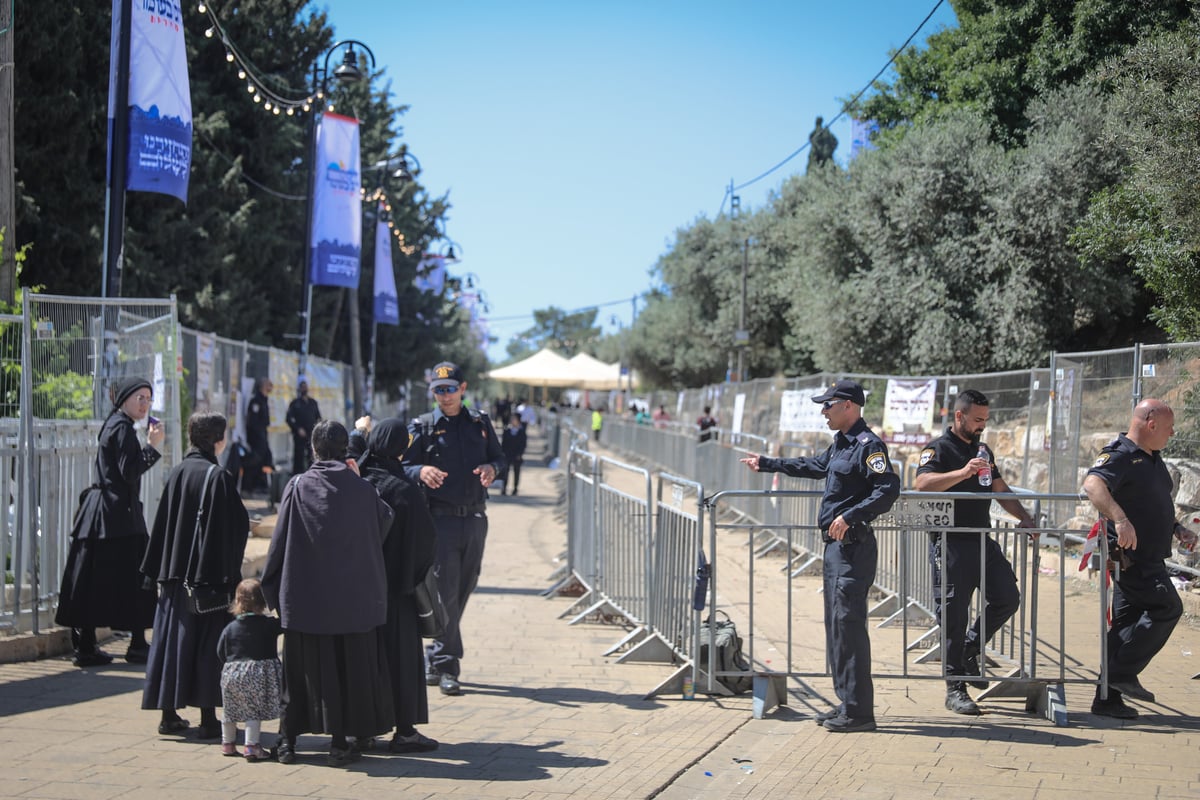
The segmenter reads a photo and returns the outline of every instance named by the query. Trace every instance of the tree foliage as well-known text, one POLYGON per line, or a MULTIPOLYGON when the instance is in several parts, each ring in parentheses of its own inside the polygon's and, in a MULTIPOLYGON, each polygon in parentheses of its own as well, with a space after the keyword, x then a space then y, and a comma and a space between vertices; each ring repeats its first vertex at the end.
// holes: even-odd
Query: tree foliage
POLYGON ((525 357, 543 348, 548 348, 566 357, 571 357, 581 352, 588 352, 593 349, 596 341, 600 338, 601 330, 596 324, 598 309, 592 308, 570 312, 553 306, 533 311, 534 326, 516 335, 507 347, 508 354, 515 359, 525 357))
MULTIPOLYGON (((160 194, 129 193, 122 292, 123 296, 177 296, 184 325, 255 343, 296 348, 302 294, 311 115, 268 114, 251 99, 219 41, 203 35, 210 22, 191 5, 183 6, 194 129, 192 165, 187 205, 160 194)), ((106 3, 84 3, 22 18, 16 72, 15 119, 19 198, 17 224, 18 242, 34 244, 25 275, 54 294, 96 294, 101 286, 110 6, 106 3)), ((418 183, 388 186, 393 218, 404 239, 394 255, 402 325, 379 327, 377 385, 391 385, 416 376, 447 353, 477 348, 464 321, 446 307, 445 298, 419 293, 413 286, 416 266, 450 205, 446 197, 431 197, 418 183)), ((228 0, 215 9, 228 35, 262 78, 295 98, 311 90, 313 65, 321 62, 336 36, 325 11, 302 0, 228 0)), ((381 70, 368 83, 330 88, 338 112, 359 117, 362 160, 366 167, 403 150, 401 120, 406 107, 396 104, 381 70)), ((346 317, 350 302, 359 302, 363 353, 369 351, 373 269, 373 217, 364 220, 362 291, 355 298, 337 288, 314 288, 312 352, 348 361, 350 350, 346 317)), ((379 174, 365 169, 363 186, 374 186, 379 174)))
POLYGON ((1200 44, 1200 24, 1194 18, 1183 28, 1140 42, 1100 74, 1100 79, 1113 91, 1112 112, 1108 117, 1103 145, 1129 153, 1129 166, 1123 181, 1102 191, 1075 235, 1085 269, 1132 270, 1156 297, 1152 316, 1174 339, 1200 338, 1200 44))

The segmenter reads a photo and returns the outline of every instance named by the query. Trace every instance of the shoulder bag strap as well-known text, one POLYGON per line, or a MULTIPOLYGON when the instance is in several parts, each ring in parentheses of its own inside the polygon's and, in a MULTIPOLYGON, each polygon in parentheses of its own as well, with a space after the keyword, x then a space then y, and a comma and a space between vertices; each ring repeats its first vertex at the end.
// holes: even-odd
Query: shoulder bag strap
POLYGON ((210 465, 206 473, 196 517, 192 544, 184 579, 185 586, 191 586, 190 577, 193 573, 193 565, 197 557, 201 538, 203 534, 206 509, 206 501, 211 477, 217 465, 210 465))

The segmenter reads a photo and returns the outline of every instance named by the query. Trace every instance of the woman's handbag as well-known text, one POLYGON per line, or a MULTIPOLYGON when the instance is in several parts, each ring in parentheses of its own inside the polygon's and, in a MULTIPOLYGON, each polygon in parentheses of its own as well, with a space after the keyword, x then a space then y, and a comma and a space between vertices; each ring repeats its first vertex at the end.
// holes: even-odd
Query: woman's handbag
MULTIPOLYGON (((208 585, 193 585, 186 576, 183 583, 187 598, 188 609, 192 614, 203 615, 218 612, 227 612, 233 600, 234 589, 227 585, 214 586, 208 585)), ((210 465, 206 473, 196 519, 192 545, 186 575, 192 575, 192 565, 196 558, 200 540, 204 533, 207 510, 206 503, 211 476, 217 465, 210 465)))
POLYGON ((422 636, 426 638, 437 638, 441 636, 448 622, 447 613, 440 597, 435 570, 431 566, 422 580, 417 583, 414 589, 414 598, 418 616, 418 627, 422 636))

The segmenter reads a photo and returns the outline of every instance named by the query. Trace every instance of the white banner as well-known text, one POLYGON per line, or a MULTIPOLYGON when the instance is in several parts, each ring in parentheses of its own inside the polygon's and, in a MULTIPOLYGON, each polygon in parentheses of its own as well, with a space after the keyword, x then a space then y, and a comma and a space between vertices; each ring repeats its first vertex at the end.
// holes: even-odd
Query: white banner
MULTIPOLYGON (((169 194, 186 203, 192 143, 192 114, 181 4, 179 0, 132 0, 130 23, 129 104, 121 113, 128 113, 129 143, 126 183, 127 190, 169 194)), ((113 0, 114 19, 119 20, 121 0, 113 0)), ((110 119, 114 111, 115 92, 110 88, 110 119)), ((116 62, 114 47, 112 61, 116 62)))
POLYGON ((779 428, 781 432, 821 432, 830 430, 822 414, 820 405, 812 402, 812 397, 825 392, 826 388, 816 388, 781 392, 781 400, 779 428))
POLYGON ((887 383, 881 437, 887 443, 923 445, 933 438, 934 415, 937 404, 937 380, 905 380, 889 379, 887 383))
POLYGON ((744 419, 746 396, 744 393, 740 393, 735 396, 732 422, 731 429, 733 433, 741 433, 744 419))
POLYGON ((361 249, 362 215, 359 135, 358 120, 328 113, 321 116, 316 128, 316 152, 314 166, 312 229, 309 242, 312 255, 311 284, 357 288, 359 282, 361 249))
POLYGON ((385 212, 384 202, 378 204, 375 243, 374 283, 374 322, 383 324, 398 325, 399 321, 398 300, 391 249, 391 238, 390 230, 383 217, 385 212))

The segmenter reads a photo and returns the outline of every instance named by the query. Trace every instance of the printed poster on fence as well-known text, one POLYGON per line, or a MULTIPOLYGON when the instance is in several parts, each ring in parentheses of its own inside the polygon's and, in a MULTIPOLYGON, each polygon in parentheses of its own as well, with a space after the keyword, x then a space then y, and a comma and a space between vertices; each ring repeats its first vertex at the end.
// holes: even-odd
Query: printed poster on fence
POLYGON ((937 404, 937 380, 907 380, 889 379, 887 383, 881 437, 886 443, 922 445, 933 439, 935 411, 937 404))
POLYGON ((812 397, 825 391, 824 387, 808 389, 785 391, 781 393, 781 400, 779 428, 781 432, 819 432, 828 430, 828 426, 821 412, 821 407, 812 401, 812 397))
POLYGON ((196 338, 196 395, 193 408, 197 411, 212 411, 213 387, 213 371, 215 348, 215 339, 212 335, 198 334, 196 338))
POLYGON ((357 119, 326 113, 317 124, 312 226, 309 244, 312 258, 311 284, 358 288, 360 270, 362 220, 359 127, 357 119))

